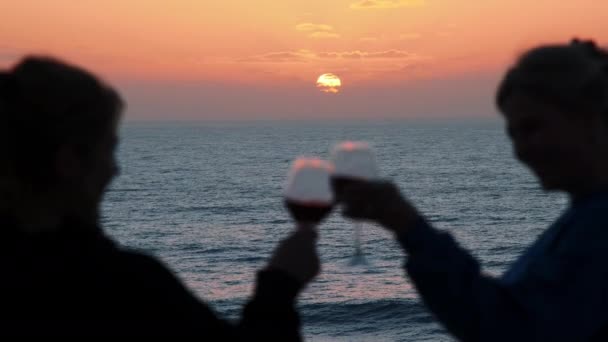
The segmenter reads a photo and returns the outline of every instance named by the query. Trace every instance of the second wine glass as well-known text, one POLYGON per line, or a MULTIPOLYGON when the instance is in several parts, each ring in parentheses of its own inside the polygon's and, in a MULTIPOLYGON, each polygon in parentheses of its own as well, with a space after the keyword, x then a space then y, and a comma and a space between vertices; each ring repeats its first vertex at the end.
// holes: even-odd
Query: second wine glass
MULTIPOLYGON (((343 190, 350 182, 364 180, 371 180, 378 177, 378 171, 374 153, 369 145, 364 142, 359 142, 348 141, 337 144, 333 149, 331 155, 331 160, 335 168, 332 178, 332 187, 337 199, 340 198, 340 194, 343 190)), ((364 256, 361 246, 362 221, 355 221, 354 225, 355 231, 355 253, 351 261, 351 265, 368 264, 364 256)))

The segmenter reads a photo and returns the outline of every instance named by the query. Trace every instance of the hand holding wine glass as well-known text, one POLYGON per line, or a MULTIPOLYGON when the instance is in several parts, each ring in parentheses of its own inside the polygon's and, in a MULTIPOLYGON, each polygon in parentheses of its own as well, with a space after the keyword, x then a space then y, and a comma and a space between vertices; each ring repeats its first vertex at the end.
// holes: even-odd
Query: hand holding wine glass
MULTIPOLYGON (((336 198, 340 201, 344 194, 344 189, 354 182, 374 180, 378 177, 378 172, 374 154, 367 143, 347 141, 339 144, 335 146, 332 152, 332 159, 335 169, 332 179, 332 185, 336 198)), ((351 263, 353 265, 366 263, 363 254, 361 247, 361 223, 359 219, 355 223, 355 254, 351 263)))
POLYGON ((282 270, 296 279, 303 285, 309 282, 319 273, 320 264, 316 248, 317 233, 314 229, 319 222, 329 214, 333 205, 333 196, 330 185, 330 178, 333 168, 328 162, 317 159, 307 158, 298 158, 292 165, 284 191, 285 205, 297 224, 297 230, 279 244, 272 257, 269 264, 270 268, 282 270))
POLYGON ((420 216, 417 210, 401 193, 399 189, 393 182, 382 180, 377 180, 373 181, 351 181, 342 190, 339 200, 343 207, 343 215, 355 220, 368 220, 376 222, 385 228, 397 234, 401 234, 406 232, 410 229, 420 216))

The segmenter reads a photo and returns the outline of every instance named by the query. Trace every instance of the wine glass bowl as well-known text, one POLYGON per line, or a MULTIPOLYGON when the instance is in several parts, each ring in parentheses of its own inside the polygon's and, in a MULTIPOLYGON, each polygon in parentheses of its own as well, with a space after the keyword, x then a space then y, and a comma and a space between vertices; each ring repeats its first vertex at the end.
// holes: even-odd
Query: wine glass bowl
POLYGON ((300 157, 294 161, 288 174, 287 180, 284 191, 284 203, 290 214, 295 221, 301 223, 310 223, 314 224, 318 223, 330 213, 334 202, 334 196, 331 185, 331 179, 334 169, 333 165, 327 161, 316 158, 310 158, 300 157))
POLYGON ((352 181, 363 180, 370 180, 378 177, 378 172, 374 154, 372 150, 368 144, 364 142, 359 142, 347 141, 336 145, 332 150, 331 159, 335 169, 331 181, 333 190, 337 199, 341 198, 341 194, 345 186, 352 181))
POLYGON ((335 169, 333 175, 334 178, 344 178, 364 180, 370 180, 378 177, 378 173, 377 166, 374 154, 371 148, 367 143, 363 142, 346 141, 338 144, 332 149, 331 160, 335 169))

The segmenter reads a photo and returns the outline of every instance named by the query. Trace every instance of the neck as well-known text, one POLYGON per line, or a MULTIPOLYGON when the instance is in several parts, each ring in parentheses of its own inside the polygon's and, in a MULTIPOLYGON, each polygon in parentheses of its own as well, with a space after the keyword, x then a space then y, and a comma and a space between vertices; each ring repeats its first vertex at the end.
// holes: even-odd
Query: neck
POLYGON ((28 233, 33 233, 50 232, 62 229, 66 226, 76 224, 80 226, 97 226, 98 216, 97 208, 90 210, 83 210, 83 208, 68 208, 57 203, 52 203, 37 205, 31 202, 24 205, 11 205, 9 206, 1 205, 0 210, 6 217, 10 217, 10 221, 15 224, 18 229, 28 233))
POLYGON ((569 194, 572 200, 576 200, 600 192, 608 192, 608 163, 603 163, 600 165, 592 172, 587 175, 582 182, 568 191, 569 194))

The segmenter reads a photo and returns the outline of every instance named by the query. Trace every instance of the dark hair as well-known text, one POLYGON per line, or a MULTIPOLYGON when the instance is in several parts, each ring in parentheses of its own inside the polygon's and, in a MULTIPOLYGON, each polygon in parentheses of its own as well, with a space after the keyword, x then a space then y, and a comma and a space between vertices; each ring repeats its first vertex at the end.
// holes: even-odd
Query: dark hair
POLYGON ((608 51, 600 48, 592 41, 581 41, 575 38, 570 44, 542 46, 531 50, 521 56, 515 65, 506 74, 498 89, 496 100, 498 107, 502 110, 506 102, 513 93, 517 92, 562 107, 575 110, 583 108, 587 108, 604 112, 608 119, 608 51))
POLYGON ((30 56, 23 59, 10 70, 0 71, 0 150, 3 154, 0 158, 7 158, 18 176, 38 185, 52 182, 54 174, 51 169, 54 155, 62 144, 72 144, 85 159, 100 138, 107 134, 122 111, 123 103, 117 92, 104 84, 93 75, 84 70, 49 57, 34 57, 30 56))

